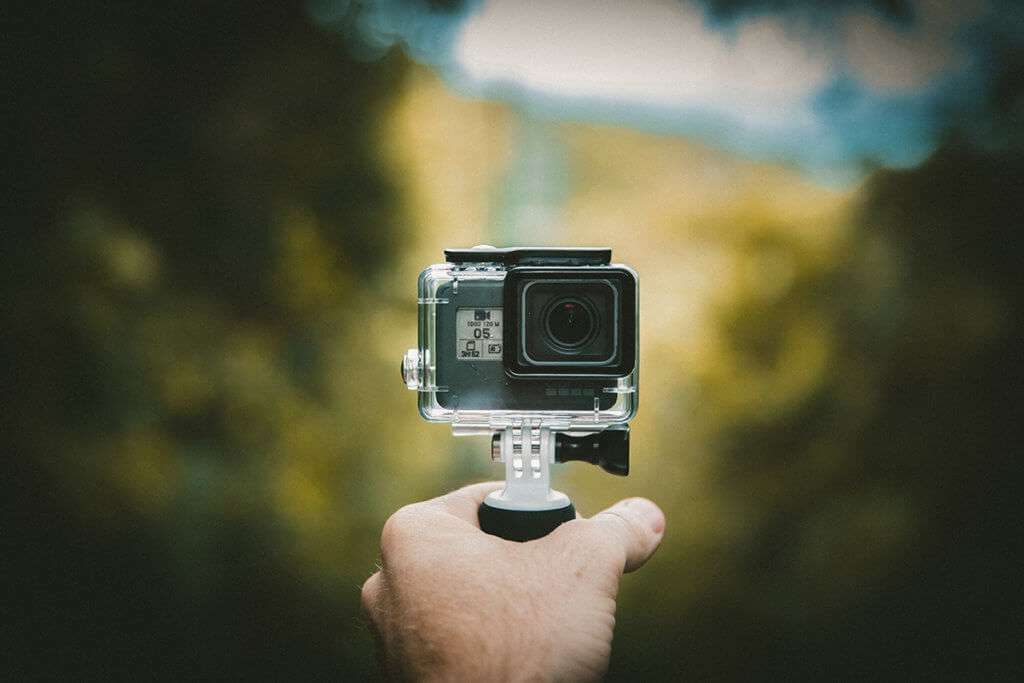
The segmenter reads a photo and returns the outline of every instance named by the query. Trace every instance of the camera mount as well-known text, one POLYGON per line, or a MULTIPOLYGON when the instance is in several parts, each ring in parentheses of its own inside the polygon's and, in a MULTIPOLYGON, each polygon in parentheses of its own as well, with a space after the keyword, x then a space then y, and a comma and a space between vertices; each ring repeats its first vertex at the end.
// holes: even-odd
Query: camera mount
POLYGON ((629 427, 610 428, 600 432, 580 434, 555 432, 549 428, 525 423, 517 426, 510 426, 492 436, 491 455, 493 461, 505 463, 505 488, 488 495, 481 505, 478 513, 481 529, 488 533, 513 541, 529 541, 545 536, 561 524, 576 518, 576 511, 568 496, 550 487, 550 464, 557 462, 582 461, 597 465, 609 473, 624 476, 629 472, 629 427))

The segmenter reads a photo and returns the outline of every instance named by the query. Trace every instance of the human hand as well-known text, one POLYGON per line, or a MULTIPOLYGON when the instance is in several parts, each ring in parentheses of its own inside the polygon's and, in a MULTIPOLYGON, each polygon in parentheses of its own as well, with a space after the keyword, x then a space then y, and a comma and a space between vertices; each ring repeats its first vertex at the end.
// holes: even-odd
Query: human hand
POLYGON ((362 587, 362 605, 376 631, 387 671, 393 675, 418 679, 453 680, 590 680, 599 678, 607 669, 615 620, 615 601, 621 576, 642 566, 660 545, 665 525, 664 515, 653 502, 640 498, 627 499, 590 518, 568 521, 544 538, 524 543, 510 542, 480 531, 476 511, 486 494, 502 487, 501 482, 471 485, 435 499, 403 507, 387 520, 381 535, 381 567, 362 587))

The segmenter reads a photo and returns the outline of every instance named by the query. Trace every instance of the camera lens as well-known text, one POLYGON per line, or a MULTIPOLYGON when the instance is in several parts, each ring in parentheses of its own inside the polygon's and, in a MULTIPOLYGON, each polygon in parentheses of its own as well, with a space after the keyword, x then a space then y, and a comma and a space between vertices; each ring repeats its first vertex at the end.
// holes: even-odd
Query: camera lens
POLYGON ((596 327, 596 316, 588 305, 576 298, 564 298, 556 301, 548 310, 545 322, 547 331, 552 340, 560 346, 571 348, 579 347, 588 341, 592 337, 596 327))

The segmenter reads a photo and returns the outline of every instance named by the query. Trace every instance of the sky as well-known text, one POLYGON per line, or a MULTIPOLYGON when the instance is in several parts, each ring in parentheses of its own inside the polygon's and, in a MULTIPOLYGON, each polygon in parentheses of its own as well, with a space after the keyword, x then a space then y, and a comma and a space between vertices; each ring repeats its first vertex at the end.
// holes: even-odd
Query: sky
MULTIPOLYGON (((834 185, 856 181, 875 166, 910 168, 928 158, 949 126, 968 121, 975 104, 984 98, 996 65, 993 44, 1024 46, 1022 13, 997 0, 910 0, 886 3, 883 11, 874 3, 849 0, 832 4, 749 0, 650 0, 629 2, 602 0, 470 0, 448 9, 424 1, 376 0, 359 4, 350 31, 367 58, 382 54, 397 43, 414 59, 434 68, 455 91, 468 96, 507 101, 532 117, 609 123, 692 137, 751 158, 789 163, 834 185)), ((347 2, 316 0, 310 10, 326 25, 351 12, 347 2)))

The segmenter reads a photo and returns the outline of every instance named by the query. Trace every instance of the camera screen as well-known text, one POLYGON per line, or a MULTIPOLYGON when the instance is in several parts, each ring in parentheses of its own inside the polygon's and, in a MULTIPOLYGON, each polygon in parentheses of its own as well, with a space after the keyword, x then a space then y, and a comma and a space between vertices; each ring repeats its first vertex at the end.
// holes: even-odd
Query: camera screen
POLYGON ((482 361, 501 361, 503 356, 502 307, 488 307, 486 308, 459 308, 456 313, 456 356, 459 360, 482 361))

